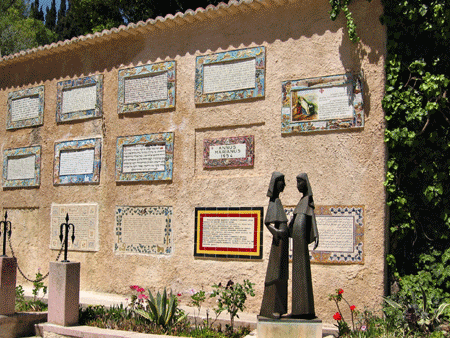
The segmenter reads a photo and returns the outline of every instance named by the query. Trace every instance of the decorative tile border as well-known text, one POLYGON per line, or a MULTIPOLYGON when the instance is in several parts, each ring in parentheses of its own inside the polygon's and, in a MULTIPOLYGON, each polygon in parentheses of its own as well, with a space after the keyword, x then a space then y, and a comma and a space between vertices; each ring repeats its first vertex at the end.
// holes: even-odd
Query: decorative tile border
MULTIPOLYGON (((204 56, 198 56, 196 59, 195 84, 195 103, 200 104, 231 101, 254 98, 265 97, 265 47, 261 47, 251 48, 217 53, 204 56), (245 88, 231 89, 226 90, 218 88, 216 93, 212 88, 210 93, 205 90, 205 67, 210 66, 239 67, 239 63, 244 63, 253 62, 254 59, 254 71, 248 75, 254 75, 254 81, 245 88)), ((223 72, 232 78, 227 80, 232 80, 233 75, 225 70, 223 72)), ((216 82, 222 83, 224 79, 219 78, 216 82)), ((248 70, 249 65, 251 69, 252 63, 245 67, 248 70)), ((236 68, 235 72, 239 73, 236 68)))
POLYGON ((204 257, 235 259, 262 259, 263 245, 262 239, 263 231, 263 207, 240 207, 218 208, 195 208, 195 232, 194 257, 204 257))
POLYGON ((157 110, 170 108, 174 108, 176 103, 176 61, 168 61, 166 62, 156 63, 147 65, 119 70, 118 77, 118 114, 157 110), (150 93, 155 97, 152 100, 140 101, 139 97, 134 98, 133 102, 126 102, 126 81, 139 81, 139 79, 150 81, 154 80, 151 85, 153 85, 154 92, 150 93), (163 84, 165 88, 165 83, 167 83, 167 93, 164 89, 162 93, 158 92, 161 88, 158 89, 157 86, 163 84))
POLYGON ((44 101, 44 86, 39 86, 35 87, 12 92, 8 94, 7 112, 6 125, 6 129, 16 129, 42 125, 43 123, 44 101), (23 118, 15 116, 13 110, 14 102, 22 102, 22 104, 26 106, 25 100, 33 100, 32 106, 37 106, 37 111, 30 114, 29 110, 27 115, 26 112, 22 112, 23 118))
MULTIPOLYGON (((74 233, 75 239, 73 244, 69 237, 68 246, 68 250, 73 251, 99 251, 98 220, 98 203, 74 204, 52 204, 51 209, 51 228, 50 249, 58 250, 61 249, 62 244, 60 240, 61 228, 61 224, 66 222, 65 218, 68 213, 69 217, 69 223, 73 224, 75 229, 74 233)), ((70 232, 71 237, 72 232, 70 232)))
POLYGON ((3 188, 9 188, 38 187, 40 186, 40 174, 41 152, 41 146, 34 146, 30 147, 18 148, 3 150, 3 188), (10 161, 18 161, 16 164, 21 172, 12 173, 8 171, 8 164, 14 164, 10 161), (18 175, 12 177, 10 175, 18 175), (27 166, 31 166, 28 169, 27 166))
POLYGON ((56 122, 62 122, 81 119, 88 119, 102 116, 103 88, 103 75, 96 75, 92 76, 58 82, 57 87, 56 116, 56 122), (70 91, 74 93, 77 91, 82 91, 74 99, 78 99, 81 95, 84 99, 80 101, 80 106, 71 107, 67 113, 63 109, 67 109, 69 102, 64 103, 64 94, 66 94, 66 99, 68 101, 67 95, 70 91), (94 93, 87 92, 90 88, 94 93), (89 99, 87 101, 86 93, 89 99))
MULTIPOLYGON (((334 264, 364 264, 364 206, 316 206, 315 211, 316 218, 319 234, 319 247, 314 251, 312 250, 314 243, 310 244, 310 256, 311 262, 317 263, 334 264)), ((285 209, 288 219, 292 218, 295 206, 285 207, 285 209)), ((290 257, 292 260, 292 243, 290 243, 290 257)))
POLYGON ((117 138, 116 151, 116 181, 149 181, 172 180, 173 168, 174 140, 174 132, 167 132, 165 133, 159 133, 120 137, 117 138), (132 148, 134 145, 135 151, 133 155, 132 152, 125 154, 124 147, 128 147, 132 148), (149 165, 154 165, 148 171, 149 165), (128 156, 124 162, 124 155, 128 156))
POLYGON ((355 128, 360 128, 364 126, 364 120, 363 99, 361 75, 346 74, 297 80, 291 80, 282 82, 282 99, 281 122, 281 130, 282 134, 289 134, 293 133, 344 129, 355 128))
POLYGON ((229 137, 210 139, 204 139, 203 164, 204 168, 235 167, 252 167, 254 164, 254 135, 249 136, 229 137))
POLYGON ((90 138, 90 139, 67 141, 55 143, 54 174, 54 185, 79 184, 99 183, 100 179, 101 155, 101 138, 90 138), (64 157, 63 161, 61 164, 61 157, 64 157))
POLYGON ((173 254, 173 242, 172 225, 173 207, 169 206, 116 206, 115 215, 116 224, 115 229, 115 235, 114 252, 117 254, 146 254, 162 256, 167 256, 173 254))

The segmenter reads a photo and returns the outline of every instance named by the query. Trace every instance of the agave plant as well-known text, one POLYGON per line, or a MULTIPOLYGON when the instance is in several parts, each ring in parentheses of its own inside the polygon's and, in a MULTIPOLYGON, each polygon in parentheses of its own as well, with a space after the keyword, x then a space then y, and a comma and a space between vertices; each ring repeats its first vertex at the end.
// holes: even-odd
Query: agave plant
POLYGON ((178 301, 176 296, 172 294, 172 292, 167 293, 166 289, 165 287, 162 294, 158 291, 155 299, 149 289, 149 299, 147 299, 147 305, 146 309, 134 309, 135 313, 166 329, 179 322, 186 318, 186 314, 178 309, 178 301))

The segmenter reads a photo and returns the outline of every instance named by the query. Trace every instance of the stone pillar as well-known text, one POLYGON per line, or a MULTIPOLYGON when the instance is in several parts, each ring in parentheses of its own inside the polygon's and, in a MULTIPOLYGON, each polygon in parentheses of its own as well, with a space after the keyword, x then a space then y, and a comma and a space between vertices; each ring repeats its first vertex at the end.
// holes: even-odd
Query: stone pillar
POLYGON ((15 313, 15 289, 16 285, 17 263, 16 258, 10 257, 0 257, 0 315, 11 315, 15 313))
POLYGON ((65 326, 75 325, 78 323, 79 315, 79 302, 80 280, 80 262, 50 262, 49 276, 48 311, 48 322, 54 324, 65 326))
POLYGON ((292 338, 322 338, 322 321, 318 318, 310 320, 300 319, 294 319, 287 317, 283 317, 280 319, 274 319, 258 316, 257 329, 257 338, 271 338, 275 337, 292 338))

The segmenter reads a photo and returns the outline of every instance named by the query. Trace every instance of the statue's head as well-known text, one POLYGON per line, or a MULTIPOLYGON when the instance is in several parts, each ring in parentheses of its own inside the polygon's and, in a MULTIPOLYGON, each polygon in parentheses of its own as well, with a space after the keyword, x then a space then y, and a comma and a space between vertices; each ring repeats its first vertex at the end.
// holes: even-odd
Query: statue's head
POLYGON ((272 175, 267 194, 268 197, 277 197, 279 193, 283 191, 285 187, 285 175, 279 172, 273 172, 272 175))
POLYGON ((299 191, 305 195, 313 196, 312 191, 307 174, 306 173, 302 173, 298 175, 297 176, 297 187, 299 191))

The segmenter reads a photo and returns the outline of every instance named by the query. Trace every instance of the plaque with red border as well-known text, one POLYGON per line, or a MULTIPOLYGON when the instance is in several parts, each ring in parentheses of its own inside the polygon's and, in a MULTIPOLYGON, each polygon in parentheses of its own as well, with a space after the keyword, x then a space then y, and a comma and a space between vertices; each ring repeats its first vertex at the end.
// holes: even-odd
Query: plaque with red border
POLYGON ((261 259, 263 250, 262 237, 263 207, 232 207, 230 208, 195 208, 195 238, 194 257, 201 257, 224 258, 233 259, 261 259))

